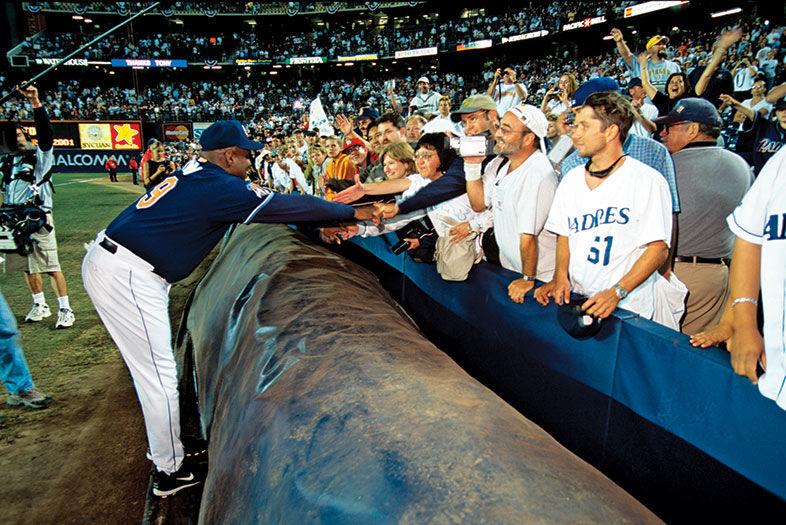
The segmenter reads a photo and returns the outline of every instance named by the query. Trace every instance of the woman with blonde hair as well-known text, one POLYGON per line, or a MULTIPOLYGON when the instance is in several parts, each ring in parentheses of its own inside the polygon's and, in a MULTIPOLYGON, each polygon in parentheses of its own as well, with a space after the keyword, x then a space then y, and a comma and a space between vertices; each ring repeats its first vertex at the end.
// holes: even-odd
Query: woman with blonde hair
POLYGON ((579 84, 575 76, 570 73, 563 73, 560 77, 556 85, 549 88, 544 97, 541 107, 541 111, 545 114, 552 113, 558 115, 571 108, 571 98, 577 89, 579 84))
POLYGON ((412 182, 409 176, 418 173, 415 164, 414 149, 406 142, 397 142, 385 146, 380 153, 380 157, 387 180, 378 182, 362 183, 359 176, 355 175, 355 185, 337 194, 333 200, 340 203, 351 203, 366 195, 380 195, 399 194, 407 190, 412 182))

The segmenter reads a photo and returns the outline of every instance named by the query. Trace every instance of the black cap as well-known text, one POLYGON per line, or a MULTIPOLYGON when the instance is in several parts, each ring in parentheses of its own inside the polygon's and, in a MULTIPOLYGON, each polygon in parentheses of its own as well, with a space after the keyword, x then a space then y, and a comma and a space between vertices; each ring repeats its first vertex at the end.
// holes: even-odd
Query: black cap
POLYGON ((557 313, 557 320, 564 330, 572 336, 578 339, 585 339, 593 336, 599 332, 602 324, 602 319, 587 314, 582 310, 581 305, 588 300, 586 297, 579 297, 559 307, 557 313))

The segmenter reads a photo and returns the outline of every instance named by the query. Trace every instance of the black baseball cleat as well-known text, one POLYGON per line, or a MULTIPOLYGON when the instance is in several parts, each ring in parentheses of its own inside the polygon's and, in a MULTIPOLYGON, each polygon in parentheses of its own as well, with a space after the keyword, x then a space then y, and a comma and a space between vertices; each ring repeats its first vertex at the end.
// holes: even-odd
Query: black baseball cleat
POLYGON ((205 474, 191 468, 184 464, 182 464, 179 470, 171 474, 156 470, 153 476, 153 495, 160 497, 166 497, 174 494, 181 490, 202 483, 205 474))

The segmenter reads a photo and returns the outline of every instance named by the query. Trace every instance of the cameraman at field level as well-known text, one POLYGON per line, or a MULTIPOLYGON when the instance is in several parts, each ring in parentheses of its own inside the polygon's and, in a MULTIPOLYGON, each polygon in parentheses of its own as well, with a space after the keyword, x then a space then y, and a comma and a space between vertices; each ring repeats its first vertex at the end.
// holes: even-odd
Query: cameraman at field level
POLYGON ((29 86, 24 89, 18 88, 19 93, 26 97, 33 107, 35 127, 38 144, 33 144, 31 137, 21 125, 17 126, 17 137, 18 151, 11 159, 11 164, 3 175, 4 190, 2 195, 3 203, 7 205, 24 205, 34 197, 46 216, 46 225, 31 237, 35 240, 32 253, 26 257, 26 263, 17 254, 8 254, 7 263, 9 270, 24 268, 26 280, 33 298, 33 306, 25 318, 25 322, 37 322, 52 315, 45 299, 41 274, 46 272, 50 276, 58 301, 58 315, 55 328, 67 328, 73 325, 75 318, 70 306, 65 279, 58 258, 54 224, 52 216, 52 195, 51 172, 53 165, 53 130, 45 109, 39 100, 37 88, 29 86))

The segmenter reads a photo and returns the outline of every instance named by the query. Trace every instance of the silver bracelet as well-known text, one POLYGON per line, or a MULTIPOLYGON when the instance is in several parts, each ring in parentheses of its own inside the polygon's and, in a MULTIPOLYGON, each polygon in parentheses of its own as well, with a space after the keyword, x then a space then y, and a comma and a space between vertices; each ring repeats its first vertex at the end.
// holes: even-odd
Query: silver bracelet
POLYGON ((754 304, 754 306, 758 306, 758 300, 750 297, 741 297, 736 299, 732 302, 731 306, 732 310, 737 304, 745 302, 749 302, 754 304))

